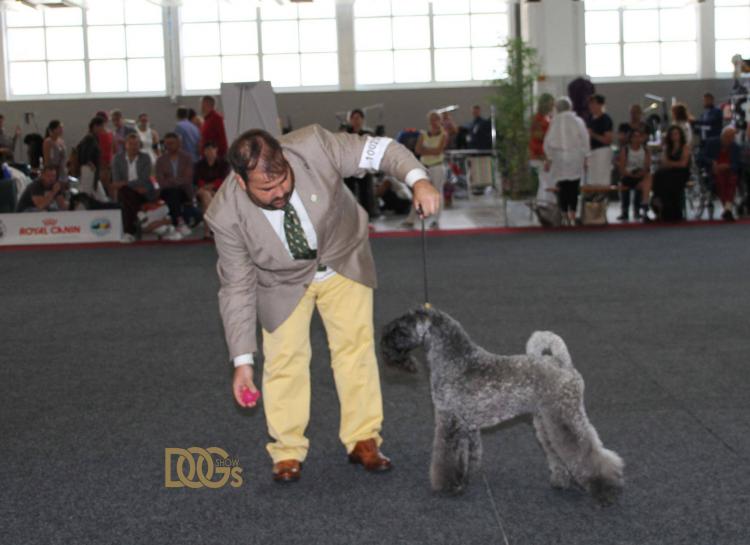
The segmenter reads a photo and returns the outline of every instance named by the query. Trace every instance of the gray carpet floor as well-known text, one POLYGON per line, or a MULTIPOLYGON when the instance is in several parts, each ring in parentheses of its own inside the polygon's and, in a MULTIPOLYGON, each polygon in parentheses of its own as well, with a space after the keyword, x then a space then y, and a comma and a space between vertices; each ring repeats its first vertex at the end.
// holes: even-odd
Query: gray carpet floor
MULTIPOLYGON (((484 433, 484 473, 462 497, 448 498, 432 495, 427 481, 433 418, 426 373, 407 375, 386 367, 381 370, 385 413, 383 450, 394 460, 394 471, 374 476, 348 464, 337 434, 339 410, 322 327, 317 318, 313 326, 311 448, 301 483, 282 487, 271 482, 263 411, 236 408, 229 391, 231 367, 226 360, 217 308, 214 248, 207 245, 0 253, 0 273, 4 286, 0 315, 2 345, 0 369, 0 536, 1 544, 396 544, 668 544, 747 544, 750 540, 750 317, 748 227, 734 226, 432 238, 428 242, 431 300, 461 321, 477 342, 498 353, 518 353, 533 329, 550 329, 562 335, 586 381, 586 409, 605 444, 620 453, 627 463, 625 493, 616 505, 602 510, 582 493, 553 491, 532 427, 523 421, 484 433), (164 448, 217 445, 239 459, 245 482, 240 488, 168 489, 164 487, 164 448)), ((421 300, 422 288, 419 238, 373 240, 381 286, 375 298, 378 328, 421 300)))

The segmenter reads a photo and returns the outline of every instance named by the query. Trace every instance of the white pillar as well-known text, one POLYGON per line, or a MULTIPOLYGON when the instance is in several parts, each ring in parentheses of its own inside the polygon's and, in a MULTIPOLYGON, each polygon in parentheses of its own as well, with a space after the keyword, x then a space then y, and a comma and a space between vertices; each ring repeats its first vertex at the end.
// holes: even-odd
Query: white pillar
POLYGON ((585 74, 585 52, 583 3, 557 0, 543 0, 539 2, 523 2, 522 7, 522 25, 521 34, 524 40, 537 50, 541 67, 545 80, 539 84, 539 91, 550 92, 556 96, 565 93, 567 85, 572 79, 585 74))

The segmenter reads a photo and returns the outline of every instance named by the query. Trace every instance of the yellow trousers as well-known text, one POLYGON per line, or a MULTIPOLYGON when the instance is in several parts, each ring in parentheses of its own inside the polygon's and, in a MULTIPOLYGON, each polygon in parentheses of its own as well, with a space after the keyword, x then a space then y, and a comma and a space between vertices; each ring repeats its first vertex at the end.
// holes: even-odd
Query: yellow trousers
POLYGON ((267 444, 267 449, 274 463, 286 459, 305 460, 310 442, 304 435, 309 419, 311 389, 310 384, 310 325, 313 312, 317 306, 326 330, 335 382, 341 408, 339 437, 349 453, 360 440, 374 438, 379 446, 382 442, 380 435, 383 416, 380 383, 374 344, 373 311, 373 289, 337 274, 323 281, 312 283, 291 316, 273 332, 263 331, 264 368, 263 373, 263 401, 269 434, 275 440, 267 444))

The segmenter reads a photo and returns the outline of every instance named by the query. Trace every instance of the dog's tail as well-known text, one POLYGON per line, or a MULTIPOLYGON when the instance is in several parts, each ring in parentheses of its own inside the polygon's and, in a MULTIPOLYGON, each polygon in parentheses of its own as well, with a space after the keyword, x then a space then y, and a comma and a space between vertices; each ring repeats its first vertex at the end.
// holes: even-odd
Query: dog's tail
POLYGON ((573 368, 572 360, 565 343, 561 337, 550 331, 535 331, 526 343, 526 354, 533 356, 551 356, 558 360, 562 367, 573 368))

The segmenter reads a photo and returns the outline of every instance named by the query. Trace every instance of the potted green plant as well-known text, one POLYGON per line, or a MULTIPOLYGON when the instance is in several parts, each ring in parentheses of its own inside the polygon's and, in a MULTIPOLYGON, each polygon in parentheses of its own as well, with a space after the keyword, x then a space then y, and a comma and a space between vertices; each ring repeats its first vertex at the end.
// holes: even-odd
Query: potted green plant
POLYGON ((506 77, 492 81, 495 92, 490 101, 495 105, 496 143, 500 167, 503 178, 503 191, 512 198, 527 196, 535 192, 537 182, 529 167, 529 155, 528 148, 530 137, 530 127, 534 104, 534 86, 541 72, 536 50, 528 45, 521 38, 511 38, 504 45, 507 52, 507 62, 506 77))

